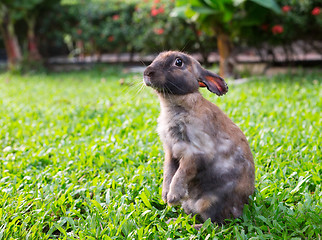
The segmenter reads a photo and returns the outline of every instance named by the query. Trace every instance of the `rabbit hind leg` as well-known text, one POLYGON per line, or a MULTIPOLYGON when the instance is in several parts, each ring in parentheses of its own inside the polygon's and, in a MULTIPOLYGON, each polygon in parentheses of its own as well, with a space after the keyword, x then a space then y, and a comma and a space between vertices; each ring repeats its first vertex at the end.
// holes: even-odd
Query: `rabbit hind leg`
POLYGON ((212 215, 214 215, 214 210, 215 212, 217 208, 216 206, 219 200, 217 196, 212 194, 213 195, 204 195, 201 197, 197 199, 187 199, 187 200, 183 202, 182 206, 186 213, 189 214, 196 215, 197 213, 197 219, 203 222, 209 218, 213 219, 212 215))

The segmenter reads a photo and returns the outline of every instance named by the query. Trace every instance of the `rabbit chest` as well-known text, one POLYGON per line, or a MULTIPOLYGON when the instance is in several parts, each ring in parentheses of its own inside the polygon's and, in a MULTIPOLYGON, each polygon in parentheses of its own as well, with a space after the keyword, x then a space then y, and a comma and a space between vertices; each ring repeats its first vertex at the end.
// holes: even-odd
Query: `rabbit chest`
POLYGON ((214 149, 215 147, 211 137, 207 131, 205 130, 203 121, 197 116, 192 112, 185 109, 179 106, 170 108, 162 109, 160 114, 158 128, 158 132, 163 143, 165 147, 171 151, 174 158, 189 157, 196 154, 201 154, 206 155, 210 157, 214 154, 214 149))
POLYGON ((205 110, 196 111, 195 106, 191 109, 178 106, 170 105, 161 107, 161 113, 158 122, 158 132, 163 143, 165 150, 169 151, 174 159, 179 159, 184 158, 195 159, 195 156, 202 156, 208 167, 213 169, 214 172, 226 173, 231 171, 236 168, 236 162, 243 158, 243 150, 234 143, 227 134, 216 127, 216 120, 205 110))

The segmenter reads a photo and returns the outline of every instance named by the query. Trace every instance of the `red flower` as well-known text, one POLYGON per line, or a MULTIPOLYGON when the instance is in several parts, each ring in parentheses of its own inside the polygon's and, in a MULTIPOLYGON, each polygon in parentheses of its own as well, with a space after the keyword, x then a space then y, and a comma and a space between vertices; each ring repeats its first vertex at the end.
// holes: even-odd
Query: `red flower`
POLYGON ((162 7, 161 6, 158 10, 159 15, 160 14, 164 13, 164 8, 162 7))
POLYGON ((198 29, 197 34, 199 37, 202 35, 202 31, 200 30, 199 31, 198 29))
POLYGON ((155 28, 157 29, 154 29, 155 34, 160 35, 164 33, 164 29, 160 28, 155 28))
POLYGON ((151 16, 155 16, 159 14, 159 13, 158 9, 152 8, 151 11, 151 16))
POLYGON ((160 0, 154 0, 155 5, 156 4, 160 2, 160 0))
POLYGON ((315 7, 312 11, 311 14, 314 15, 319 15, 320 13, 320 8, 319 7, 315 7))
POLYGON ((282 11, 286 13, 287 11, 288 13, 291 9, 291 6, 287 5, 286 5, 282 7, 282 11))
POLYGON ((77 29, 77 34, 80 35, 82 34, 82 29, 77 29))
POLYGON ((119 19, 121 17, 117 14, 113 15, 112 19, 114 20, 114 21, 119 19))
POLYGON ((112 35, 113 36, 109 36, 108 39, 109 42, 113 42, 114 40, 114 36, 112 35))
POLYGON ((151 10, 151 16, 158 16, 156 15, 164 13, 164 9, 165 8, 161 7, 158 9, 154 7, 156 6, 153 6, 151 10))
POLYGON ((284 31, 283 26, 279 25, 274 25, 272 28, 272 32, 274 35, 279 34, 280 34, 284 31))

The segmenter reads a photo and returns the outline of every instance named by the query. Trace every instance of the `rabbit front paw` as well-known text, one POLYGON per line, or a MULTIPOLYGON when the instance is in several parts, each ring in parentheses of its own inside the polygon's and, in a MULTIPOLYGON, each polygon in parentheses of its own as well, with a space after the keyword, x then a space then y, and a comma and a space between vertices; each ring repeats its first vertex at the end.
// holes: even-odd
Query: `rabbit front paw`
POLYGON ((174 206, 179 204, 183 198, 187 195, 187 191, 186 188, 177 188, 173 189, 170 189, 169 193, 167 195, 167 202, 170 206, 174 206))
POLYGON ((166 204, 167 202, 167 198, 169 190, 170 189, 163 188, 162 191, 162 199, 166 204))

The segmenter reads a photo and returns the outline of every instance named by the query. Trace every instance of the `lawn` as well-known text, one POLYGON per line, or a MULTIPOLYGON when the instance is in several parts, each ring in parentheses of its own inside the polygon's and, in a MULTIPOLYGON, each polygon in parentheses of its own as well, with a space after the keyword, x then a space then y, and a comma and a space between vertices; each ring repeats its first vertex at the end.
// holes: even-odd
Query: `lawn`
POLYGON ((246 83, 235 85, 229 82, 229 93, 219 98, 203 89, 202 93, 227 113, 241 128, 249 140, 256 164, 256 191, 245 208, 242 217, 221 226, 208 222, 198 231, 193 228, 195 220, 186 215, 180 207, 167 207, 161 199, 163 149, 156 132, 157 117, 159 113, 158 99, 150 88, 143 87, 140 74, 124 74, 121 68, 98 67, 90 71, 28 75, 22 76, 0 73, 0 239, 195 239, 321 239, 322 227, 321 187, 322 109, 322 81, 320 73, 288 75, 256 79, 246 83), (178 220, 168 225, 165 221, 176 216, 178 220))

